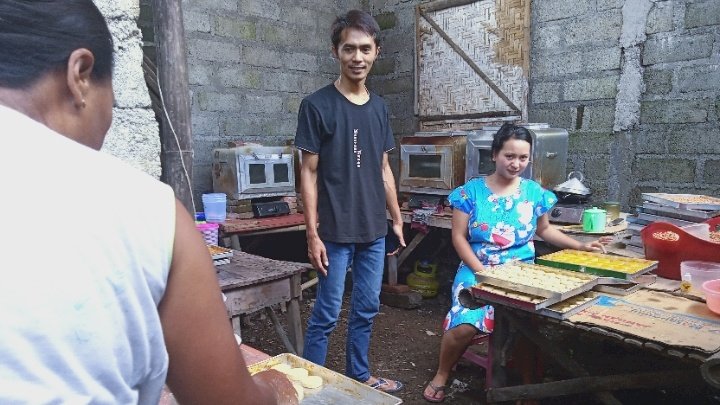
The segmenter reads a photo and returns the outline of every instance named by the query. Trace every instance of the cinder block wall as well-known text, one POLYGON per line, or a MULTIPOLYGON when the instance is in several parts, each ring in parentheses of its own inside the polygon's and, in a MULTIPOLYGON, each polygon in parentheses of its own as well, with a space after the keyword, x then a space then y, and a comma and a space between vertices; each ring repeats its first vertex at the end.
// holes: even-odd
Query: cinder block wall
POLYGON ((103 150, 158 178, 160 174, 160 143, 158 133, 158 125, 155 119, 141 66, 142 61, 141 34, 138 24, 140 9, 138 0, 121 1, 95 0, 95 3, 106 18, 113 37, 115 49, 115 64, 113 76, 115 103, 113 114, 113 123, 104 143, 103 150))

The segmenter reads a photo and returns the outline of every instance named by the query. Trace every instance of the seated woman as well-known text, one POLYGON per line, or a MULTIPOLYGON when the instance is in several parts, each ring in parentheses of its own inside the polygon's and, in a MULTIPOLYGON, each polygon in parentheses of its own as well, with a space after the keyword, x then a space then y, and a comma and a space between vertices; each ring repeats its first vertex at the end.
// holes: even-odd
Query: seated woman
POLYGON ((492 333, 493 327, 493 307, 487 306, 472 310, 464 307, 459 303, 458 294, 462 289, 471 287, 477 283, 475 273, 482 272, 485 266, 492 266, 515 260, 533 262, 535 257, 533 237, 536 233, 545 241, 557 247, 589 251, 603 250, 604 239, 584 244, 569 237, 551 225, 546 214, 558 200, 553 193, 544 189, 536 182, 520 177, 530 161, 532 142, 531 133, 525 128, 506 123, 495 134, 492 145, 492 154, 495 165, 494 173, 484 178, 472 179, 451 193, 448 199, 453 206, 452 229, 452 242, 461 260, 452 289, 452 306, 444 321, 444 333, 441 343, 438 371, 422 393, 428 402, 440 402, 444 401, 446 384, 451 369, 465 351, 475 335, 492 333))

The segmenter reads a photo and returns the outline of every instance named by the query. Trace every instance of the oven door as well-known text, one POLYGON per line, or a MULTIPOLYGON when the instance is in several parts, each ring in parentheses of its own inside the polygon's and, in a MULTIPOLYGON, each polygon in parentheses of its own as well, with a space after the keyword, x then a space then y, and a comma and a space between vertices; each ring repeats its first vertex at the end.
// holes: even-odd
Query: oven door
POLYGON ((445 194, 453 188, 452 179, 453 152, 451 145, 401 145, 401 164, 400 191, 407 192, 424 193, 445 194))
POLYGON ((237 169, 239 185, 238 190, 239 194, 290 191, 294 191, 295 185, 293 159, 291 154, 254 154, 250 155, 238 155, 237 162, 237 169))
POLYGON ((492 139, 468 139, 467 146, 467 160, 465 178, 466 181, 476 177, 484 177, 493 173, 495 169, 495 164, 492 158, 492 139))

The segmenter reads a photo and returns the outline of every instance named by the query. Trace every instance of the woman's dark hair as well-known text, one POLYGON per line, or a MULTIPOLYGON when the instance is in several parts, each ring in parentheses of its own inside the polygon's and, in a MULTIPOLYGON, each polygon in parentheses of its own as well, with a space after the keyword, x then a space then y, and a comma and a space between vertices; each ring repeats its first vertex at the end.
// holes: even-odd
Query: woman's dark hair
POLYGON ((376 46, 380 47, 380 41, 378 37, 380 30, 379 26, 374 18, 369 13, 359 10, 351 10, 344 15, 338 16, 332 25, 331 30, 331 40, 334 48, 337 48, 340 44, 342 32, 347 28, 353 28, 362 31, 373 38, 376 46))
POLYGON ((104 18, 92 0, 0 0, 0 87, 19 89, 28 87, 47 73, 58 70, 64 71, 71 53, 76 49, 85 48, 92 52, 95 58, 92 74, 93 79, 101 80, 110 78, 112 74, 113 60, 113 41, 104 18))
POLYGON ((527 128, 515 125, 511 123, 504 123, 494 136, 491 148, 492 155, 495 156, 502 148, 507 140, 512 139, 516 139, 528 142, 532 148, 533 140, 531 134, 527 128))

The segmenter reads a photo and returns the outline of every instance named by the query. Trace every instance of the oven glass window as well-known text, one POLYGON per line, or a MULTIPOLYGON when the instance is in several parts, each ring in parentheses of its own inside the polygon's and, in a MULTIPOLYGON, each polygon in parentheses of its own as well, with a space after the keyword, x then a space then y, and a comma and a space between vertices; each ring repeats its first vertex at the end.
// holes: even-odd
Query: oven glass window
POLYGON ((274 183, 285 183, 289 182, 289 165, 284 163, 279 164, 273 164, 274 178, 274 183))
POLYGON ((423 154, 419 155, 413 154, 409 154, 409 177, 416 178, 442 178, 442 155, 436 154, 423 154))
POLYGON ((492 159, 492 154, 491 150, 487 149, 478 149, 478 175, 484 176, 492 174, 495 168, 495 165, 492 159))
POLYGON ((267 183, 265 172, 265 164, 249 164, 249 176, 250 184, 263 184, 267 183))

